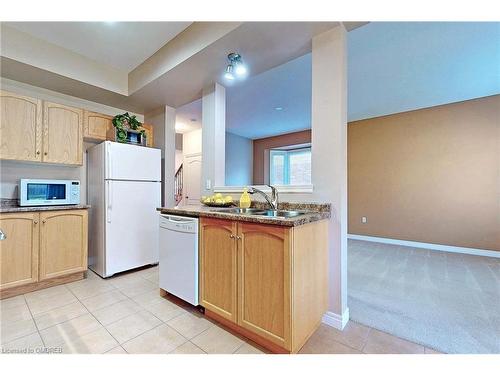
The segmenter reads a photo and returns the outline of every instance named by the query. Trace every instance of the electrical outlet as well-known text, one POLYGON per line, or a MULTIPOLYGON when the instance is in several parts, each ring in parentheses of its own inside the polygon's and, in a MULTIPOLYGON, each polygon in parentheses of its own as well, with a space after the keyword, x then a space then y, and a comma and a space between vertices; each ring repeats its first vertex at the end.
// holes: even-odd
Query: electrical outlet
POLYGON ((361 222, 364 224, 368 223, 367 222, 367 217, 363 216, 361 219, 361 222))

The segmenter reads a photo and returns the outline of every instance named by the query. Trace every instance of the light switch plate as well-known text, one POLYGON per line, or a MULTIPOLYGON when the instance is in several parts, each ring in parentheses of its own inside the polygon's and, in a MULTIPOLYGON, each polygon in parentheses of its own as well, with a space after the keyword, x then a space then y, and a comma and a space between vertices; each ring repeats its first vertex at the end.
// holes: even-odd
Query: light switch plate
POLYGON ((206 181, 206 188, 207 190, 211 190, 211 181, 212 180, 208 179, 206 181))
POLYGON ((366 222, 367 224, 367 217, 363 216, 361 219, 361 222, 365 224, 366 222))

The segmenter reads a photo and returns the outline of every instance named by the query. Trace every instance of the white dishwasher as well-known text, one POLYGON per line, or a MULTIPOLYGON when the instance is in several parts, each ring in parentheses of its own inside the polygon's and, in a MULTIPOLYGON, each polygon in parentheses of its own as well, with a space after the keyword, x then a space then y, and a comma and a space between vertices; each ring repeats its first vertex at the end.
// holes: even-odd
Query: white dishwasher
POLYGON ((195 306, 199 305, 198 300, 198 218, 185 217, 165 214, 160 214, 159 225, 159 284, 160 288, 165 290, 175 296, 195 306))

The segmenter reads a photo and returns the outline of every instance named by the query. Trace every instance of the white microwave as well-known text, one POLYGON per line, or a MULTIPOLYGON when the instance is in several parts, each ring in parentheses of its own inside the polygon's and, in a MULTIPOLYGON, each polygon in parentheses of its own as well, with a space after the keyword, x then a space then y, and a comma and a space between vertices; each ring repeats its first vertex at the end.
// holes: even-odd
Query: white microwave
POLYGON ((35 179, 21 179, 19 186, 19 196, 20 206, 37 206, 60 205, 76 205, 80 204, 80 181, 76 180, 57 180, 35 179))

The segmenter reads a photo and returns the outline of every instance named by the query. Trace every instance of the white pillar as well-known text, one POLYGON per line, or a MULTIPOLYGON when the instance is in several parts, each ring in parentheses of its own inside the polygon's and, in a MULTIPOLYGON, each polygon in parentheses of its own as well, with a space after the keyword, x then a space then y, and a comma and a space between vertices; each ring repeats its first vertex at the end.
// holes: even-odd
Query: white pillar
POLYGON ((312 43, 312 171, 315 196, 323 201, 332 202, 332 217, 329 224, 329 304, 328 311, 322 321, 339 329, 343 329, 349 318, 349 311, 347 305, 347 170, 347 53, 346 44, 347 32, 342 24, 313 38, 312 43))
POLYGON ((149 112, 144 115, 144 122, 153 125, 154 133, 154 147, 161 149, 162 161, 162 205, 166 207, 172 207, 175 205, 174 192, 175 158, 175 108, 164 106, 149 112))
POLYGON ((202 107, 202 178, 200 191, 202 195, 211 195, 213 191, 214 186, 225 186, 225 118, 226 114, 225 105, 225 88, 216 82, 203 90, 202 107))
POLYGON ((174 107, 165 106, 165 128, 164 141, 165 147, 164 170, 164 203, 166 207, 171 207, 175 206, 174 190, 175 164, 175 131, 176 111, 174 107))

